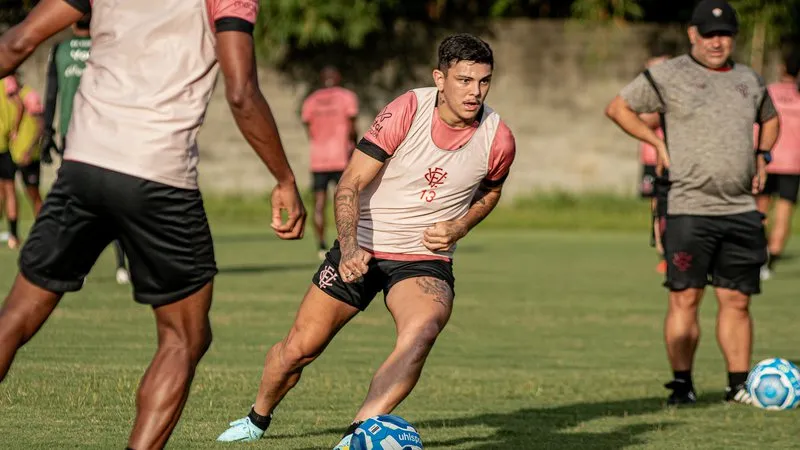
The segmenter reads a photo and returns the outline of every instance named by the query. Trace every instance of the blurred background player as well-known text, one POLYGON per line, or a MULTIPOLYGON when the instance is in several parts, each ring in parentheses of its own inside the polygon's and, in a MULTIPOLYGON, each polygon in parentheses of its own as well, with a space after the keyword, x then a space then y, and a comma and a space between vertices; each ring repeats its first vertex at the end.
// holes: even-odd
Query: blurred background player
POLYGON ((800 184, 800 92, 798 92, 798 72, 800 72, 800 48, 796 47, 786 54, 781 69, 780 80, 768 86, 770 94, 780 115, 781 132, 772 151, 772 161, 767 167, 768 176, 764 189, 757 198, 759 210, 766 215, 772 209, 769 219, 769 234, 768 239, 769 261, 761 270, 762 279, 769 279, 776 263, 782 256, 791 232, 791 220, 798 197, 798 188, 800 184), (774 205, 770 205, 775 197, 774 205))
MULTIPOLYGON (((48 162, 52 151, 61 154, 66 146, 66 140, 67 132, 72 115, 74 96, 77 91, 90 54, 91 44, 90 30, 91 14, 87 14, 72 26, 72 37, 54 45, 50 53, 47 75, 44 118, 44 126, 42 140, 42 158, 44 162, 48 162), (57 134, 53 126, 56 110, 59 118, 57 134), (56 145, 56 133, 60 141, 60 145, 56 145)), ((116 281, 120 284, 128 284, 130 276, 125 263, 125 256, 120 242, 116 239, 112 244, 116 259, 116 281)))
POLYGON ((327 202, 327 192, 331 183, 338 183, 355 147, 357 136, 356 121, 359 110, 358 100, 355 93, 341 86, 341 73, 334 66, 327 66, 320 72, 320 79, 323 87, 310 94, 303 103, 301 116, 311 143, 310 167, 312 174, 312 185, 314 205, 314 228, 318 246, 318 257, 323 260, 328 247, 325 237, 325 214, 327 202))
POLYGON ((750 310, 751 296, 761 292, 760 269, 767 259, 766 242, 761 213, 757 210, 754 195, 763 189, 769 152, 779 133, 778 117, 763 80, 753 69, 731 60, 738 28, 737 12, 725 0, 703 0, 695 7, 688 31, 691 53, 674 58, 648 69, 622 90, 606 109, 607 115, 627 133, 654 146, 669 174, 669 191, 667 223, 663 241, 668 265, 665 285, 669 290, 667 317, 664 324, 667 355, 675 378, 664 386, 672 391, 667 400, 669 404, 692 404, 697 401, 691 373, 700 334, 698 310, 706 286, 711 282, 718 301, 717 338, 728 368, 728 382, 724 399, 730 402, 751 403, 745 384, 751 362, 753 337, 750 310), (657 111, 665 116, 665 139, 661 139, 638 115, 657 111), (754 152, 753 131, 754 122, 762 126, 758 150, 754 152))
MULTIPOLYGON (((639 154, 642 167, 642 174, 639 192, 642 197, 650 200, 651 216, 651 245, 655 247, 660 260, 655 270, 659 273, 666 274, 666 262, 663 257, 662 228, 663 217, 658 212, 657 204, 659 200, 657 195, 659 190, 658 180, 661 170, 657 169, 658 161, 658 153, 655 147, 645 141, 639 141, 639 154)), ((656 132, 657 136, 663 139, 664 135, 661 125, 661 116, 657 113, 640 114, 641 119, 656 132)), ((645 68, 649 68, 670 58, 666 55, 661 55, 649 59, 645 64, 645 68)))
POLYGON ((15 187, 14 183, 16 172, 16 168, 9 150, 11 141, 17 134, 22 118, 24 107, 18 94, 19 86, 14 73, 2 78, 2 85, 0 91, 0 204, 3 208, 0 217, 5 213, 8 225, 8 230, 0 234, 0 241, 6 241, 9 248, 16 249, 19 243, 17 218, 16 213, 17 209, 15 187))
POLYGON ((219 441, 240 442, 260 440, 269 426, 274 409, 299 380, 304 367, 316 360, 336 334, 382 291, 386 305, 395 322, 397 335, 394 349, 374 375, 364 401, 335 450, 348 450, 352 434, 363 419, 392 412, 410 393, 419 379, 428 355, 449 320, 455 295, 452 259, 457 242, 492 211, 498 202, 516 152, 514 136, 497 113, 484 103, 490 89, 494 59, 490 45, 470 34, 457 34, 444 39, 438 49, 438 66, 433 72, 435 87, 416 89, 399 96, 379 113, 357 148, 340 181, 334 200, 338 238, 313 278, 288 335, 268 351, 256 402, 247 416, 230 424, 230 428, 219 436, 219 441))
MULTIPOLYGON (((39 191, 41 167, 40 162, 40 140, 43 128, 43 122, 42 118, 43 108, 41 98, 37 92, 18 77, 19 87, 17 95, 20 99, 23 106, 22 111, 22 118, 15 138, 10 141, 9 150, 12 160, 24 186, 25 194, 28 198, 32 207, 34 217, 38 216, 42 206, 42 199, 39 191)), ((16 196, 15 179, 10 184, 12 188, 6 193, 11 196, 9 203, 13 205, 13 210, 9 209, 9 217, 16 221, 19 216, 19 208, 16 196)), ((19 243, 18 236, 9 236, 9 248, 16 248, 19 243)), ((9 103, 12 116, 16 116, 18 107, 13 103, 9 103)))

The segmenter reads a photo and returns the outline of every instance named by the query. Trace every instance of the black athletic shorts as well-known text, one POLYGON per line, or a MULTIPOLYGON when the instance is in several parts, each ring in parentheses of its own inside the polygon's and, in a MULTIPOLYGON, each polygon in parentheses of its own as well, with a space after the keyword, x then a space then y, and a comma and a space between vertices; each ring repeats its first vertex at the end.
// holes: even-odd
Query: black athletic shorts
POLYGON ((343 173, 342 171, 335 171, 333 172, 312 172, 312 188, 314 192, 325 191, 327 190, 330 183, 337 184, 339 181, 343 173))
POLYGON ((41 288, 58 293, 80 290, 86 276, 102 252, 113 240, 118 239, 129 259, 134 298, 137 302, 158 306, 169 304, 193 294, 213 279, 217 272, 212 239, 200 192, 178 188, 86 164, 70 161, 64 161, 20 255, 20 272, 30 281, 41 288))
POLYGON ((0 180, 14 180, 17 168, 15 162, 14 164, 10 151, 5 151, 7 152, 0 153, 0 180))
POLYGON ((642 165, 640 185, 639 186, 639 193, 642 198, 653 198, 656 194, 655 190, 656 170, 656 166, 652 165, 642 165))
POLYGON ((362 311, 366 309, 377 294, 381 291, 386 295, 395 284, 405 279, 419 277, 431 277, 445 281, 454 293, 455 279, 453 273, 451 261, 437 260, 413 261, 398 261, 373 258, 368 264, 369 269, 359 282, 347 283, 342 281, 338 271, 341 255, 338 239, 327 254, 325 259, 312 279, 312 283, 329 295, 362 311))
POLYGON ((800 175, 776 174, 768 174, 764 189, 762 193, 766 195, 774 196, 775 195, 782 199, 789 201, 792 203, 797 203, 798 195, 798 188, 800 188, 800 175))
POLYGON ((25 166, 18 166, 16 170, 20 173, 23 182, 25 186, 32 187, 37 187, 40 185, 41 165, 40 161, 35 161, 25 166))
POLYGON ((703 288, 710 282, 713 286, 736 290, 748 295, 760 293, 760 267, 767 262, 767 242, 762 221, 764 216, 758 210, 740 214, 719 216, 671 215, 667 216, 667 224, 664 237, 665 255, 668 263, 667 278, 664 285, 672 291, 679 291, 689 288, 703 288))

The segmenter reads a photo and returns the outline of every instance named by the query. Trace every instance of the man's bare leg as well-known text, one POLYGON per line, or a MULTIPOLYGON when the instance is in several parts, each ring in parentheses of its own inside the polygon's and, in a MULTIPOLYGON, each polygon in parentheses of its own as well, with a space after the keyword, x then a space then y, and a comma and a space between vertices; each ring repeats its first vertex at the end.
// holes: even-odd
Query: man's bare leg
POLYGON ((749 397, 740 392, 745 384, 751 361, 752 353, 753 329, 752 319, 749 310, 750 296, 741 292, 729 289, 717 288, 716 293, 719 306, 717 318, 717 341, 725 359, 728 373, 728 391, 726 399, 749 403, 749 397))
POLYGON ((34 336, 48 318, 59 302, 62 296, 35 286, 21 275, 18 275, 9 294, 0 310, 0 382, 4 379, 8 372, 18 350, 34 336))
POLYGON ((128 445, 130 449, 139 450, 161 449, 165 446, 179 419, 188 396, 193 377, 198 363, 211 344, 212 336, 208 314, 212 301, 213 283, 210 282, 199 291, 180 301, 154 309, 157 324, 158 340, 158 348, 150 365, 141 381, 137 395, 137 415, 128 445))
POLYGON ((425 362, 437 338, 449 320, 452 311, 454 294, 447 282, 431 277, 419 277, 403 280, 394 285, 387 296, 386 303, 395 321, 397 330, 397 340, 394 350, 374 375, 366 398, 355 417, 355 423, 376 415, 390 413, 408 396, 419 380, 425 362))
POLYGON ((314 229, 320 251, 325 251, 327 245, 325 241, 325 211, 327 203, 327 190, 314 191, 314 229))

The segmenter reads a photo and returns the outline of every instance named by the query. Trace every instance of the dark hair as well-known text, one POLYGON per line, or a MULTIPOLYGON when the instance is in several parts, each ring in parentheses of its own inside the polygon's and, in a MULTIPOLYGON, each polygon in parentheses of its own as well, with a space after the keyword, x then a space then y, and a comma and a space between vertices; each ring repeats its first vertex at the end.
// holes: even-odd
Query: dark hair
POLYGON ((83 30, 89 30, 90 26, 91 18, 91 13, 87 13, 79 19, 76 23, 77 28, 83 30))
POLYGON ((800 46, 795 46, 794 48, 784 54, 784 62, 786 69, 787 74, 793 77, 797 77, 800 72, 800 46))
POLYGON ((449 36, 442 41, 438 50, 438 69, 446 73, 449 68, 461 61, 467 61, 478 63, 488 64, 493 67, 493 53, 490 47, 486 42, 475 36, 470 34, 463 33, 449 36))

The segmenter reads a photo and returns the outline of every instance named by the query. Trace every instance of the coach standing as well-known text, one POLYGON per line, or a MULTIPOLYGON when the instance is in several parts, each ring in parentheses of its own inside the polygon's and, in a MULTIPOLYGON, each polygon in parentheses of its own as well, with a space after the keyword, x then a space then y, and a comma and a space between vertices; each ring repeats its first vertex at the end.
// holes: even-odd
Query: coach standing
POLYGON ((665 333, 668 357, 675 379, 664 386, 673 391, 668 400, 669 404, 690 404, 696 401, 691 372, 699 337, 698 308, 707 284, 714 286, 718 301, 717 340, 727 363, 728 379, 725 400, 749 404, 750 399, 744 386, 750 365, 752 342, 752 322, 749 312, 750 296, 760 292, 759 272, 767 257, 766 243, 761 214, 757 211, 754 195, 763 189, 770 150, 777 138, 779 130, 777 113, 763 81, 753 69, 730 60, 739 23, 735 11, 725 0, 703 0, 695 7, 688 33, 691 44, 691 52, 650 68, 625 87, 607 108, 606 114, 627 133, 656 147, 662 166, 669 169, 668 213, 664 245, 668 267, 665 285, 670 291, 665 333), (660 112, 665 137, 662 141, 637 115, 651 112, 660 112), (753 123, 761 125, 758 150, 754 152, 753 123))

